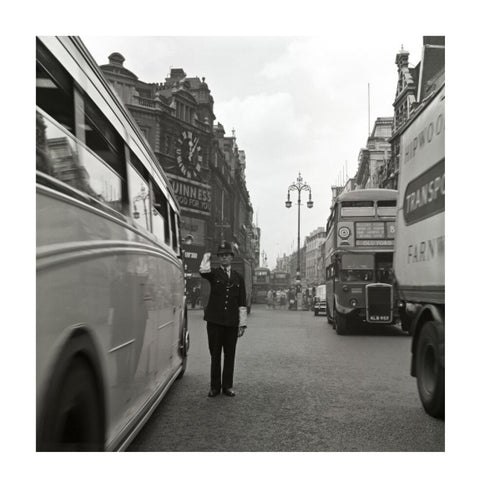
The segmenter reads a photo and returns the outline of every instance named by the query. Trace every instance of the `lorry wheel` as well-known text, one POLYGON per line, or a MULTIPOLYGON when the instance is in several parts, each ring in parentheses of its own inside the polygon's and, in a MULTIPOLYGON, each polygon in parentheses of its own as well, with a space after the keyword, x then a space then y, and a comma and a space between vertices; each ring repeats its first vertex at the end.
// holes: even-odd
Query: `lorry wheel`
POLYGON ((445 371, 441 361, 441 345, 444 341, 443 333, 443 327, 439 322, 429 321, 423 327, 418 338, 416 350, 416 366, 417 386, 422 404, 426 412, 430 415, 437 418, 444 418, 445 384, 445 371))
POLYGON ((337 334, 340 335, 344 335, 348 333, 348 328, 347 317, 339 313, 335 310, 334 319, 334 326, 337 334))

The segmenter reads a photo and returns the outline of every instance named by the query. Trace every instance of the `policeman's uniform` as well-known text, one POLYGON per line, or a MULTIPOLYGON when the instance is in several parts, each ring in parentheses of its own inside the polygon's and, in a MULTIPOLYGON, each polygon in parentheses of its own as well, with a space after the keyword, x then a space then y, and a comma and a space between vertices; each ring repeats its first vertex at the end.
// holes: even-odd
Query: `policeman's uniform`
MULTIPOLYGON (((200 267, 200 276, 210 282, 210 296, 204 312, 204 319, 207 323, 207 330, 209 347, 211 358, 211 372, 210 383, 211 391, 217 392, 221 390, 225 392, 231 390, 233 383, 233 377, 236 345, 239 332, 239 326, 246 327, 246 293, 244 279, 240 274, 231 268, 223 269, 222 266, 212 269, 205 257, 200 267), (224 355, 223 374, 221 370, 221 360, 222 348, 224 355)), ((234 254, 229 242, 225 242, 220 245, 217 254, 228 253, 234 254)))

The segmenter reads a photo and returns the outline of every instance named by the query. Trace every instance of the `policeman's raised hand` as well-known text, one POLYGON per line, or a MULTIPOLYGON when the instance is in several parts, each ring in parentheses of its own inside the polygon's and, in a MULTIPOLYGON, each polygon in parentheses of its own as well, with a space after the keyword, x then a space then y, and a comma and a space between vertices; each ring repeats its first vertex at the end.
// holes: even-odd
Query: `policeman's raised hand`
POLYGON ((210 262, 211 254, 212 253, 208 252, 204 254, 202 260, 200 264, 200 272, 207 273, 209 273, 211 270, 211 266, 210 262))

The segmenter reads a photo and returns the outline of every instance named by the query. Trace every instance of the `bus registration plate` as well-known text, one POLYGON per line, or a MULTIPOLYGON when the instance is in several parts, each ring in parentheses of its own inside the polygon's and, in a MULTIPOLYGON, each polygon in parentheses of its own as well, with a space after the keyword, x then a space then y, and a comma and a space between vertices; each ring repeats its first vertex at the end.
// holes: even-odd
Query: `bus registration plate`
POLYGON ((389 315, 381 315, 383 316, 377 315, 370 315, 369 317, 370 321, 375 322, 383 322, 390 321, 390 319, 391 319, 389 315))

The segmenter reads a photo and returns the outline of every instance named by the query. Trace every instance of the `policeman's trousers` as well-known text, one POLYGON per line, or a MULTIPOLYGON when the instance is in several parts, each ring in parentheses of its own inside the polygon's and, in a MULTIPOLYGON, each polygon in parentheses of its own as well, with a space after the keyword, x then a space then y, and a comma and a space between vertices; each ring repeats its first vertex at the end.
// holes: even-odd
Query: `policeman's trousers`
POLYGON ((233 387, 233 379, 236 345, 238 338, 238 327, 226 326, 216 324, 207 321, 207 328, 208 342, 211 359, 211 364, 210 385, 211 389, 220 391, 221 389, 225 390, 233 387), (221 368, 222 348, 223 350, 223 374, 221 368))

